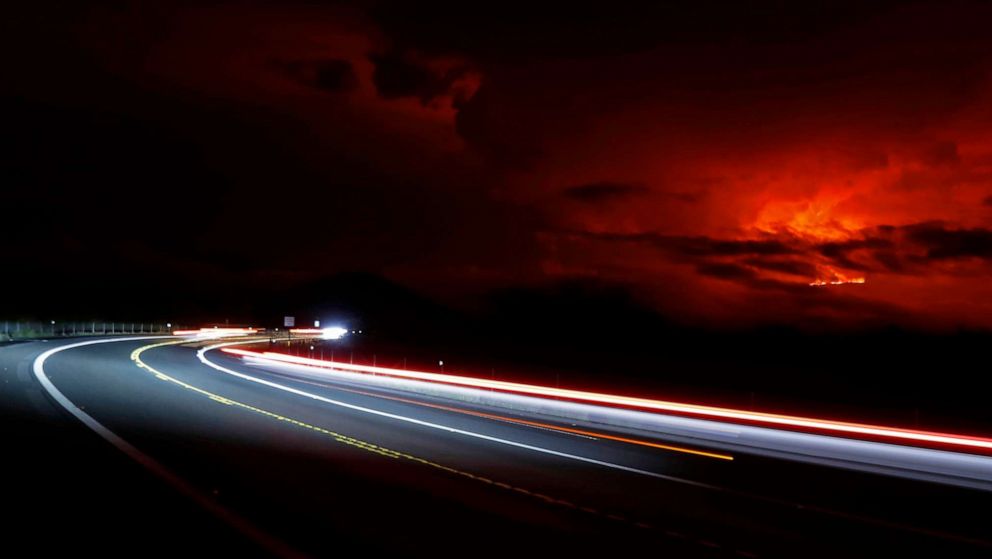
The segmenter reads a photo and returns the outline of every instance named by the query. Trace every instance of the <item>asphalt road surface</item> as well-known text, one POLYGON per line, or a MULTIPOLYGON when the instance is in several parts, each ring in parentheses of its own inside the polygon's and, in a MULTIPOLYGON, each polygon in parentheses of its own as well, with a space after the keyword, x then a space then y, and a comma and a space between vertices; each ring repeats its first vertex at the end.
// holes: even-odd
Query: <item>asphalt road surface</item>
POLYGON ((716 456, 683 452, 684 441, 665 441, 656 434, 586 430, 557 419, 475 407, 466 403, 348 383, 295 378, 214 350, 206 354, 217 365, 337 402, 333 404, 220 372, 196 357, 203 345, 159 338, 117 340, 52 350, 93 340, 64 340, 0 345, 0 408, 6 452, 2 458, 6 505, 5 545, 26 545, 49 552, 96 552, 106 555, 216 553, 228 555, 328 556, 356 550, 432 557, 583 556, 648 552, 667 557, 821 557, 902 556, 985 557, 992 555, 992 533, 988 524, 989 492, 744 454, 693 446, 716 456))

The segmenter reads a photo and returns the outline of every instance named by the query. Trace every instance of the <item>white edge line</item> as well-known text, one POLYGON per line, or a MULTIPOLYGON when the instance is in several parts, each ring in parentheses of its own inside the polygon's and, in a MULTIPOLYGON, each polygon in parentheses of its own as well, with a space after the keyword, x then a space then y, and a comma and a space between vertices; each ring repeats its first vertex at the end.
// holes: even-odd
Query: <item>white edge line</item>
POLYGON ((262 531, 245 519, 212 500, 182 478, 148 455, 106 427, 73 403, 54 385, 44 370, 44 363, 56 353, 84 346, 107 343, 169 338, 174 336, 148 336, 137 337, 91 340, 56 347, 46 351, 35 358, 32 368, 35 376, 44 389, 58 404, 86 426, 126 455, 169 484, 188 498, 260 545, 282 557, 301 557, 300 553, 292 549, 286 544, 262 531))
POLYGON ((159 336, 119 339, 110 339, 92 340, 55 347, 40 354, 33 362, 33 373, 42 386, 56 402, 90 429, 133 459, 159 475, 165 477, 172 475, 166 468, 150 457, 104 426, 68 399, 51 381, 44 371, 44 364, 46 360, 56 353, 79 347, 95 344, 152 339, 160 339, 159 336))
POLYGON ((246 380, 315 400, 345 408, 448 432, 551 455, 643 475, 715 490, 723 490, 723 488, 705 483, 657 473, 622 465, 535 446, 465 430, 347 403, 235 371, 216 364, 206 358, 206 352, 224 347, 257 342, 257 341, 242 341, 217 344, 200 349, 196 356, 206 365, 227 374, 246 380))

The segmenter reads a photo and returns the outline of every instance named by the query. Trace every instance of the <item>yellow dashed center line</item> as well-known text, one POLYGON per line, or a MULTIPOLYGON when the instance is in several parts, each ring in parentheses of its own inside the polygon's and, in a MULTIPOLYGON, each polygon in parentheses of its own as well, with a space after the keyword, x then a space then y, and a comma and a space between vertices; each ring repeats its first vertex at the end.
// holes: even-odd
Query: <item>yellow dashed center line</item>
POLYGON ((493 486, 525 495, 549 503, 577 510, 613 520, 625 522, 641 528, 653 528, 647 524, 631 520, 615 514, 606 513, 590 507, 577 505, 569 501, 556 498, 520 487, 497 481, 409 454, 393 450, 276 413, 213 393, 170 376, 146 364, 141 358, 141 354, 148 350, 161 347, 186 343, 185 341, 171 341, 148 345, 135 349, 130 356, 137 366, 149 372, 160 380, 172 383, 202 395, 220 404, 241 408, 270 418, 325 435, 340 443, 389 458, 406 460, 493 486))

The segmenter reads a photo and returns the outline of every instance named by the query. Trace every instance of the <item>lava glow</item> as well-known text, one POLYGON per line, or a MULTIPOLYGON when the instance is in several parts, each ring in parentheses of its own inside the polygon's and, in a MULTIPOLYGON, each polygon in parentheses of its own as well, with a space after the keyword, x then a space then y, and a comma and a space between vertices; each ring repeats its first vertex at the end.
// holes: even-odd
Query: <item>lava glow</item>
POLYGON ((764 206, 753 228, 767 235, 786 234, 795 238, 817 243, 829 241, 844 241, 850 239, 853 233, 864 227, 863 223, 835 210, 840 200, 818 200, 800 202, 786 201, 773 201, 764 206))
POLYGON ((851 278, 824 280, 818 279, 808 284, 811 286, 816 287, 820 287, 833 285, 856 284, 866 284, 866 277, 855 277, 851 278))
POLYGON ((826 272, 819 278, 808 284, 813 287, 821 287, 834 285, 855 284, 865 284, 867 279, 863 276, 848 276, 831 268, 826 268, 826 272))

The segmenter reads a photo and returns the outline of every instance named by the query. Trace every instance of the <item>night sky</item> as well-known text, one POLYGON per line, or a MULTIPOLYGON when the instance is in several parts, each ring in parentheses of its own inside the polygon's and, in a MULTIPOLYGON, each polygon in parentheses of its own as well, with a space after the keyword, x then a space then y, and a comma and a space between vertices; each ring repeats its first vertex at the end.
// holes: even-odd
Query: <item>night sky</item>
POLYGON ((673 322, 719 328, 779 324, 811 328, 891 325, 928 329, 992 327, 992 5, 961 2, 732 2, 638 3, 432 2, 41 2, 4 8, 2 48, 3 287, 9 307, 23 313, 86 301, 95 312, 114 297, 220 301, 216 308, 277 285, 289 289, 347 272, 366 272, 452 306, 467 306, 505 290, 543 290, 574 283, 619 290, 673 322))

